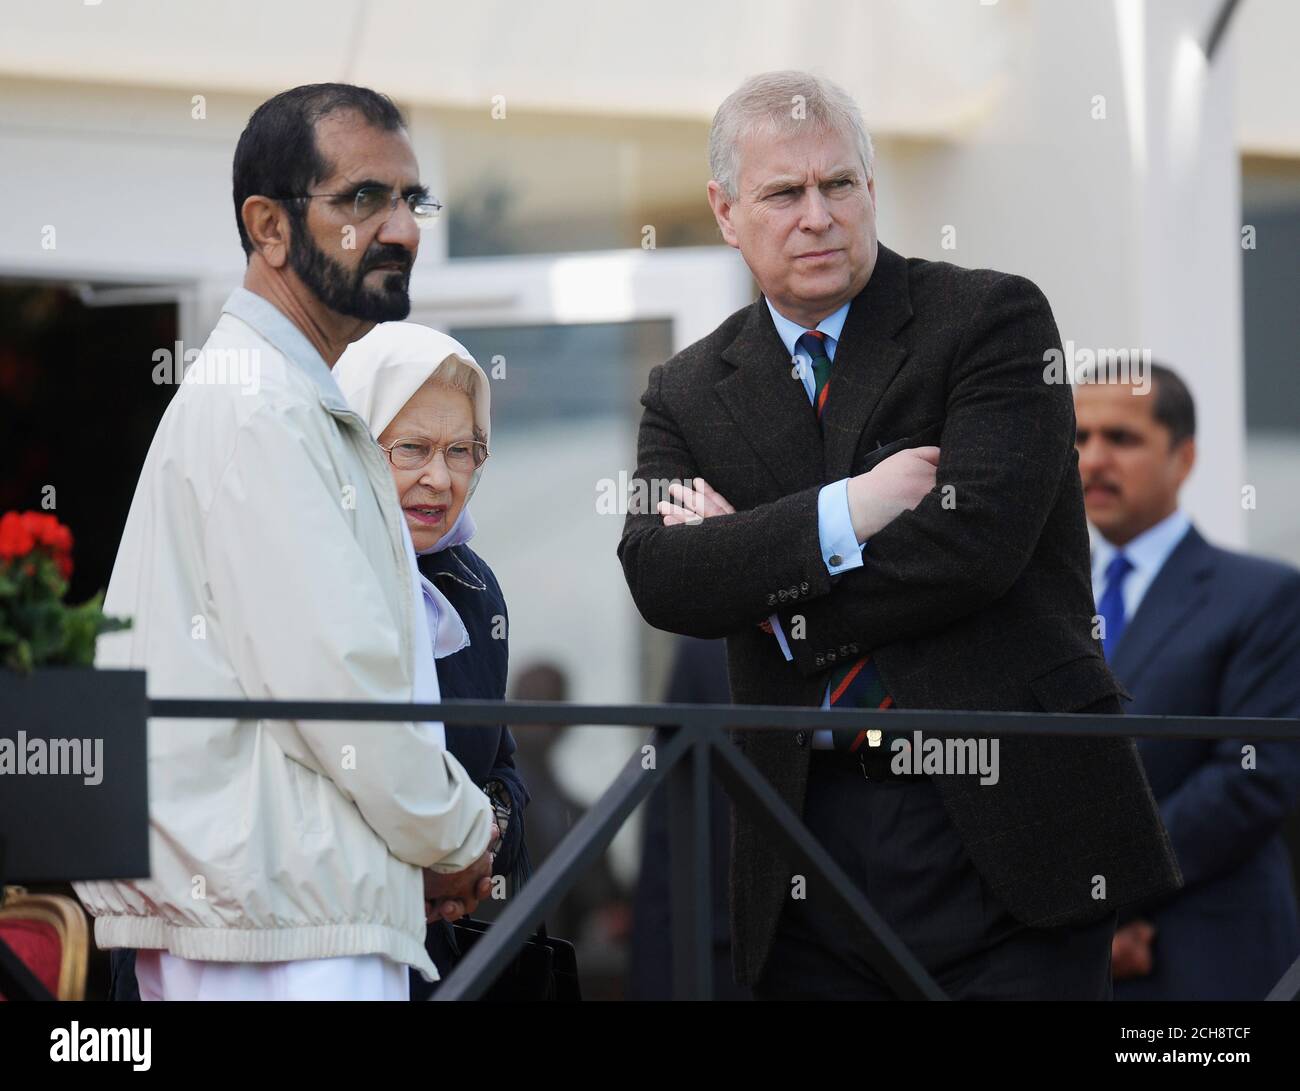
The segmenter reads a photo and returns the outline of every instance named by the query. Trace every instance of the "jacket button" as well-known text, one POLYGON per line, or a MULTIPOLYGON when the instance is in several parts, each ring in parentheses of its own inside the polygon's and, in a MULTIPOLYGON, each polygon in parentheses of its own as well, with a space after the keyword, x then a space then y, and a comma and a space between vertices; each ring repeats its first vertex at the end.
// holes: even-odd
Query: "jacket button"
POLYGON ((780 602, 786 602, 788 595, 786 591, 783 589, 778 592, 778 598, 780 602))
POLYGON ((768 605, 775 605, 777 601, 776 594, 769 594, 767 597, 767 601, 768 605))
POLYGON ((824 666, 825 662, 823 655, 817 653, 814 658, 814 664, 816 667, 820 667, 824 666))
POLYGON ((799 592, 799 588, 793 585, 789 590, 789 597, 793 599, 794 598, 798 597, 799 592))
POLYGON ((802 592, 807 592, 809 589, 809 585, 807 582, 803 582, 799 585, 802 592))
POLYGON ((840 647, 840 656, 847 656, 850 654, 850 650, 849 646, 845 645, 840 647))
POLYGON ((796 742, 798 746, 802 747, 807 744, 808 736, 808 731, 800 730, 795 737, 796 742))
POLYGON ((833 663, 837 660, 837 654, 833 651, 828 651, 826 654, 827 661, 833 663))

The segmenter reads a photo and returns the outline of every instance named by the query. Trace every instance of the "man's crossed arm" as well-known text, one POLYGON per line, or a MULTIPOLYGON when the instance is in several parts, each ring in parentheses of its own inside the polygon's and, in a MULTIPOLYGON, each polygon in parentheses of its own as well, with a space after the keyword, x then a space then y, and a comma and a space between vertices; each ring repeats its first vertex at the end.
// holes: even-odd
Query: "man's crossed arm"
POLYGON ((872 539, 862 566, 837 578, 830 575, 820 553, 817 517, 818 485, 739 513, 698 478, 692 455, 662 394, 662 369, 656 367, 643 400, 638 478, 694 482, 694 489, 675 488, 674 501, 655 514, 630 515, 619 552, 633 597, 646 620, 660 629, 703 637, 722 637, 761 622, 774 610, 777 589, 797 588, 795 599, 780 604, 802 614, 806 639, 795 642, 794 659, 803 674, 817 673, 812 648, 856 642, 864 649, 942 628, 1005 594, 1029 562, 1067 472, 1073 472, 1074 417, 1070 385, 1046 381, 1045 352, 1061 343, 1047 302, 1035 286, 1020 277, 1002 276, 990 282, 945 377, 947 397, 939 463, 920 502, 906 491, 926 473, 919 451, 901 452, 851 482, 850 498, 867 493, 854 518, 855 529, 872 539), (951 493, 955 503, 941 503, 939 492, 951 493))

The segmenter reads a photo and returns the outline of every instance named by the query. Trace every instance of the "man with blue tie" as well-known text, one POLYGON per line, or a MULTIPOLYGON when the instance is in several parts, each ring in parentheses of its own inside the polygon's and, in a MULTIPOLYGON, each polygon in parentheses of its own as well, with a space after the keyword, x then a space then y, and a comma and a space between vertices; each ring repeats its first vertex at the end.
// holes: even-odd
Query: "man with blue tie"
MULTIPOLYGON (((1112 670, 1134 697, 1130 713, 1160 715, 1292 717, 1300 715, 1300 573, 1288 566, 1216 548, 1205 541, 1178 506, 1179 492, 1195 461, 1195 410, 1187 385, 1167 367, 1151 365, 1149 381, 1122 383, 1079 382, 1075 389, 1079 465, 1088 517, 1094 530, 1092 573, 1105 653, 1112 670)), ((1137 744, 1186 881, 1182 891, 1122 913, 1111 953, 1116 999, 1262 999, 1300 952, 1300 929, 1291 866, 1279 829, 1300 798, 1300 743, 1141 739, 1137 744)))
MULTIPOLYGON (((710 128, 708 197, 724 241, 740 250, 762 296, 649 374, 634 477, 674 499, 628 514, 618 552, 633 600, 650 625, 699 638, 726 637, 731 695, 742 705, 1120 713, 1120 692, 1092 633, 1093 603, 1070 387, 1048 381, 1042 364, 1061 344, 1046 298, 1023 277, 903 257, 878 242, 872 145, 855 102, 833 83, 800 71, 753 76, 722 103, 710 128)), ((889 731, 736 732, 736 743, 949 996, 962 999, 1110 999, 1110 956, 1117 909, 1175 890, 1180 876, 1131 738, 1056 738, 1045 732, 1001 739, 996 777, 950 768, 905 768, 889 731)), ((878 973, 860 930, 841 919, 830 891, 800 871, 749 814, 736 812, 731 853, 731 911, 735 976, 761 999, 890 999, 896 995, 878 973)))

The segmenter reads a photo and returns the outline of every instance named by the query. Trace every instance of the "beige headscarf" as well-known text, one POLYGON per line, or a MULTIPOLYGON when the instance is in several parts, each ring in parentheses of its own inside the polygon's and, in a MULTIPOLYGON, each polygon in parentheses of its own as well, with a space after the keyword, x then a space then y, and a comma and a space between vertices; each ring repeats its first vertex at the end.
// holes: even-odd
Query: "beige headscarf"
MULTIPOLYGON (((487 376, 467 349, 453 338, 423 325, 406 322, 382 323, 346 349, 333 369, 333 378, 350 405, 365 421, 376 440, 416 391, 449 361, 455 358, 473 370, 478 380, 474 400, 475 422, 485 442, 490 442, 490 389, 487 376)), ((451 603, 421 573, 420 578, 429 611, 435 658, 451 654, 469 644, 468 633, 451 603)), ((465 504, 455 523, 432 548, 416 551, 422 555, 467 542, 477 530, 469 510, 469 500, 476 488, 483 468, 479 467, 469 483, 465 504)))

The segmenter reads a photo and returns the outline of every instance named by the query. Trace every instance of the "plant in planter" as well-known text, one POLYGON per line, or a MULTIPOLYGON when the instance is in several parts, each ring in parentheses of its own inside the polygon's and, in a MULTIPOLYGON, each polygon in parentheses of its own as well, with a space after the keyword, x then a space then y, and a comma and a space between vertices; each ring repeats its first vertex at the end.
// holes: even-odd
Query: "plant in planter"
POLYGON ((145 672, 131 669, 95 669, 94 661, 98 635, 131 627, 128 619, 107 618, 102 612, 103 592, 77 607, 65 605, 73 542, 70 531, 51 514, 28 512, 0 515, 0 782, 0 864, 5 870, 0 882, 58 883, 79 879, 130 878, 149 875, 147 787, 147 698, 145 672))
POLYGON ((63 604, 72 570, 72 534, 51 514, 30 511, 0 515, 0 666, 25 674, 38 666, 93 666, 96 638, 102 633, 130 628, 131 620, 110 618, 102 614, 103 591, 78 607, 63 604))

